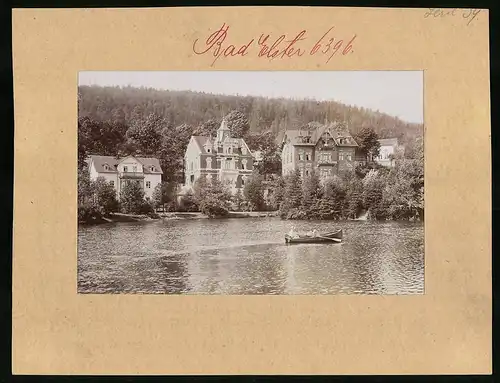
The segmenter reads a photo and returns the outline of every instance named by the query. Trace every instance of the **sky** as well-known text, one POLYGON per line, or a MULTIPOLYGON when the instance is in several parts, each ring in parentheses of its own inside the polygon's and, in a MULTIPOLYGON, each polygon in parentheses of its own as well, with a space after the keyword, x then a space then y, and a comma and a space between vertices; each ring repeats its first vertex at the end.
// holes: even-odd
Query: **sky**
POLYGON ((375 110, 397 117, 407 122, 423 123, 423 71, 417 71, 232 71, 169 71, 136 71, 132 72, 122 71, 86 71, 79 73, 79 85, 152 87, 157 89, 180 90, 187 90, 217 94, 292 98, 297 99, 314 99, 320 101, 330 100, 375 110))

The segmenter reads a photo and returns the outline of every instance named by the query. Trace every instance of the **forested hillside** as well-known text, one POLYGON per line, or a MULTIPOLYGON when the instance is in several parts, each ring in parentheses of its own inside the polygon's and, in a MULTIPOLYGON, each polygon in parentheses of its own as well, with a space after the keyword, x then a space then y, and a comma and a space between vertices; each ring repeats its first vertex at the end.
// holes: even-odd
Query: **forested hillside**
POLYGON ((356 134, 364 127, 373 128, 380 138, 398 137, 402 143, 407 143, 423 134, 422 125, 409 123, 379 112, 329 101, 319 102, 312 100, 271 99, 262 97, 217 95, 187 91, 156 90, 151 88, 79 86, 79 117, 89 117, 93 120, 118 123, 130 126, 135 120, 145 120, 150 114, 154 113, 162 117, 173 127, 185 124, 196 127, 211 120, 219 121, 221 117, 233 110, 239 110, 249 121, 249 133, 271 132, 275 137, 286 129, 301 126, 313 121, 321 122, 337 120, 347 122, 352 134, 356 134))
POLYGON ((89 154, 116 156, 134 155, 153 156, 159 159, 163 172, 161 187, 155 190, 154 207, 171 204, 171 209, 187 210, 194 207, 209 215, 224 215, 228 212, 229 200, 223 187, 216 183, 205 186, 195 199, 177 203, 174 195, 178 185, 183 183, 183 158, 191 135, 214 135, 223 116, 233 137, 243 137, 252 151, 261 150, 262 158, 242 193, 235 197, 239 206, 242 199, 254 209, 270 208, 279 209, 282 219, 337 219, 355 217, 364 209, 375 219, 423 219, 423 130, 421 125, 410 124, 381 113, 331 102, 215 95, 183 91, 161 91, 147 88, 79 87, 78 108, 79 218, 83 220, 96 214, 105 214, 121 209, 126 212, 150 212, 153 208, 150 202, 145 202, 141 190, 133 190, 120 196, 120 201, 116 201, 113 188, 101 180, 91 182, 85 169, 85 160, 89 154), (320 186, 318 174, 302 180, 298 173, 281 178, 281 160, 276 138, 287 129, 308 125, 311 129, 334 120, 347 124, 361 151, 374 157, 378 152, 378 138, 398 137, 405 146, 404 157, 398 159, 397 166, 391 170, 380 168, 370 163, 332 179, 326 185, 320 186), (263 200, 264 182, 272 182, 273 198, 269 203, 263 200), (131 205, 128 196, 134 197, 131 205))

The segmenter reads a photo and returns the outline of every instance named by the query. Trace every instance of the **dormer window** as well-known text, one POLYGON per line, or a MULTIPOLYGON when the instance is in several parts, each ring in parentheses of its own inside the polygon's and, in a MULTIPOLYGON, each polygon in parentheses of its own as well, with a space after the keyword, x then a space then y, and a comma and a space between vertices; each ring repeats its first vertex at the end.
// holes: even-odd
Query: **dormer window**
POLYGON ((104 170, 107 171, 109 170, 109 165, 105 164, 104 166, 104 170))
POLYGON ((151 172, 154 172, 155 171, 155 167, 153 166, 151 166, 150 169, 151 172))
POLYGON ((210 153, 211 151, 211 149, 209 148, 207 148, 207 152, 210 153))

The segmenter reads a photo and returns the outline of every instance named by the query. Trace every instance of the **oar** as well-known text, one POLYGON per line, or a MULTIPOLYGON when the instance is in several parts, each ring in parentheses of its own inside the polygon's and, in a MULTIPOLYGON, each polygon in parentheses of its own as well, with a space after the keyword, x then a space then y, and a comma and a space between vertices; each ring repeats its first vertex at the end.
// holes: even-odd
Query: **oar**
POLYGON ((326 237, 320 236, 315 236, 318 238, 326 239, 334 241, 338 243, 342 242, 342 240, 341 239, 333 238, 326 237))

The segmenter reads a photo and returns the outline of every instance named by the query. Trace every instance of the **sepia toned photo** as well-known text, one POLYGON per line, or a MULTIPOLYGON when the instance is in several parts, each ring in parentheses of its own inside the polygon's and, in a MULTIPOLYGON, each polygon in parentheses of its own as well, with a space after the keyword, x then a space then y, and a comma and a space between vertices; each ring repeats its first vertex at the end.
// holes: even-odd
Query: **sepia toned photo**
POLYGON ((403 295, 424 293, 424 180, 423 71, 309 71, 257 72, 253 71, 165 72, 115 72, 79 72, 78 86, 78 292, 101 294, 173 294, 290 295, 349 294, 403 295))

